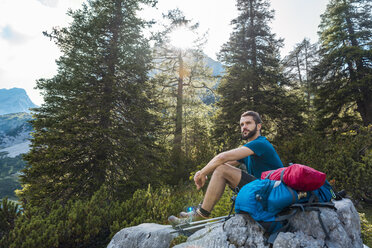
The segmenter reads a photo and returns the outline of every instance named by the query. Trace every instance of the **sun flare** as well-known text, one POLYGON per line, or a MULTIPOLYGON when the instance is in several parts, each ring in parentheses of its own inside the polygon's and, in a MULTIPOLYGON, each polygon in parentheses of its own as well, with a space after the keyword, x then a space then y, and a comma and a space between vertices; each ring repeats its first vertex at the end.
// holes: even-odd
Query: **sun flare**
POLYGON ((190 30, 185 27, 181 27, 173 31, 170 35, 170 40, 171 44, 177 48, 186 49, 192 47, 194 42, 196 38, 196 34, 190 30))

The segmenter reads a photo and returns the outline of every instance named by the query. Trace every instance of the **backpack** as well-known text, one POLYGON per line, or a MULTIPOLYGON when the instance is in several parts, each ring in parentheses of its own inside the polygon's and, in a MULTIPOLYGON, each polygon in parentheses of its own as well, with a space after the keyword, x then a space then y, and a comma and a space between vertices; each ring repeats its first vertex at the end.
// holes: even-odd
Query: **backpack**
POLYGON ((312 191, 317 189, 322 186, 325 182, 326 178, 326 174, 322 172, 316 170, 308 166, 299 164, 291 164, 289 167, 281 168, 274 170, 263 172, 261 175, 261 179, 281 180, 293 189, 303 191, 312 191))
MULTIPOLYGON (((286 231, 289 229, 288 220, 296 214, 298 210, 304 211, 311 210, 317 210, 319 214, 318 213, 319 220, 328 238, 328 232, 322 223, 320 216, 320 211, 319 207, 327 207, 334 208, 334 204, 329 201, 334 197, 333 189, 327 180, 320 188, 313 191, 305 192, 298 192, 285 184, 283 180, 277 181, 266 179, 262 180, 258 179, 251 182, 242 187, 235 200, 235 212, 244 214, 247 213, 263 227, 269 236, 268 241, 269 243, 273 243, 279 232, 286 231)), ((283 179, 283 172, 281 177, 283 179)))

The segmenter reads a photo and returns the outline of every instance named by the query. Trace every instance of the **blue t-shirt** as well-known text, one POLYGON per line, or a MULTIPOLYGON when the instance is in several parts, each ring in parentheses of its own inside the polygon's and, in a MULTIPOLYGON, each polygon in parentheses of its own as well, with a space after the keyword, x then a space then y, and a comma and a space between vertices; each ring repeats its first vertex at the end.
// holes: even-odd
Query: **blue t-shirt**
POLYGON ((276 151, 272 145, 267 139, 266 137, 260 136, 254 140, 247 143, 244 146, 249 148, 255 153, 252 155, 244 158, 237 161, 245 164, 247 168, 247 172, 252 175, 259 179, 260 179, 262 172, 270 170, 274 170, 283 167, 283 165, 276 151))

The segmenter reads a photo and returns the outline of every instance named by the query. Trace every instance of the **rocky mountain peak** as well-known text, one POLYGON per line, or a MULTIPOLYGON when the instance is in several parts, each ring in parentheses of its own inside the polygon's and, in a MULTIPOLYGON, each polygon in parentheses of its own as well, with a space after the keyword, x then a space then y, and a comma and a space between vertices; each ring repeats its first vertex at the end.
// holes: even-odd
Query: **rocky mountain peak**
POLYGON ((12 88, 10 89, 0 89, 0 115, 23 112, 29 113, 30 112, 30 108, 32 108, 39 107, 33 103, 30 99, 25 90, 20 88, 12 88))

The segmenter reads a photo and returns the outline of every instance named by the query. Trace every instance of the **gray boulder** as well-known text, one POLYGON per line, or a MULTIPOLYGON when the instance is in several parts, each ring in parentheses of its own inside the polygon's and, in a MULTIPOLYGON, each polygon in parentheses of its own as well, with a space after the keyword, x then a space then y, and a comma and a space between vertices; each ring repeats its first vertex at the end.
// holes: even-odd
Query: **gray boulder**
POLYGON ((290 224, 295 231, 295 236, 288 236, 289 241, 293 242, 292 246, 286 246, 281 243, 282 238, 278 237, 274 243, 274 247, 322 247, 337 248, 345 248, 349 247, 352 248, 363 247, 361 236, 360 220, 357 212, 352 202, 348 199, 344 199, 341 201, 334 201, 337 211, 326 208, 320 208, 320 215, 326 228, 329 233, 329 238, 326 240, 326 235, 322 228, 319 220, 317 211, 303 212, 297 213, 295 217, 290 220, 290 224), (313 242, 308 242, 312 237, 319 241, 325 242, 323 243, 316 242, 316 246, 313 242), (299 246, 294 245, 297 240, 301 241, 299 246), (302 243, 302 239, 307 241, 306 243, 302 243))
POLYGON ((174 230, 168 225, 162 225, 151 223, 145 223, 137 226, 122 229, 122 230, 115 234, 107 248, 168 248, 171 241, 178 235, 170 233, 174 230))
MULTIPOLYGON (((318 211, 299 212, 290 220, 291 232, 280 233, 273 244, 273 248, 335 248, 363 248, 362 242, 359 216, 352 202, 348 199, 344 199, 340 201, 335 201, 335 206, 337 210, 326 208, 320 208, 320 215, 325 227, 330 235, 328 239, 322 228, 318 216, 318 211)), ((196 232, 188 238, 186 242, 175 246, 177 248, 196 247, 203 248, 217 248, 224 247, 231 248, 254 247, 259 248, 270 247, 266 242, 267 238, 263 229, 248 215, 238 214, 223 223, 212 224, 196 232)), ((173 229, 169 226, 165 226, 154 224, 143 224, 138 226, 124 229, 115 235, 108 247, 108 248, 131 247, 168 247, 175 235, 170 233, 173 229)))

